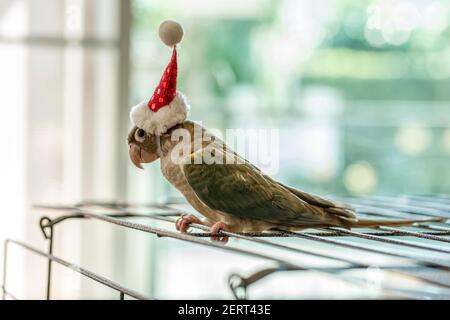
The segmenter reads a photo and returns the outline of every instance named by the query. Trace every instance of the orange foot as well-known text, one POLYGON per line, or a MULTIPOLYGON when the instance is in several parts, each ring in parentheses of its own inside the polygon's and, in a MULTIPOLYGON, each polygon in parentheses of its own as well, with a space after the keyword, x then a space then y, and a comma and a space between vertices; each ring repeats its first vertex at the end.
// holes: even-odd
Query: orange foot
MULTIPOLYGON (((230 231, 230 230, 229 226, 225 223, 221 221, 217 222, 211 226, 210 231, 213 234, 217 234, 221 231, 230 231)), ((218 235, 213 235, 212 237, 211 235, 211 240, 220 242, 227 243, 229 238, 228 236, 218 235)))
POLYGON ((190 215, 182 215, 176 222, 176 229, 181 232, 187 232, 190 227, 191 224, 194 223, 203 225, 204 224, 200 219, 193 215, 189 214, 190 215))

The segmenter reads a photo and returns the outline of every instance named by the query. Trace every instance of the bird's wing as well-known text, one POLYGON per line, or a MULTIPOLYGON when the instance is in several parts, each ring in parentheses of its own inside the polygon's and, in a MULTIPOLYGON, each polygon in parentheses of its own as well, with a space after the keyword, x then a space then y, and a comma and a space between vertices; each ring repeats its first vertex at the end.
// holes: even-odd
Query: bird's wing
POLYGON ((278 182, 278 183, 309 204, 323 208, 328 212, 332 214, 336 215, 348 220, 356 220, 355 212, 354 208, 347 204, 337 202, 326 199, 317 195, 287 186, 278 182))
POLYGON ((265 175, 248 162, 243 161, 238 163, 228 164, 206 163, 196 164, 185 163, 182 166, 186 179, 200 200, 210 207, 236 217, 254 219, 284 226, 339 225, 339 219, 322 207, 316 205, 317 201, 309 203, 284 186, 265 175))

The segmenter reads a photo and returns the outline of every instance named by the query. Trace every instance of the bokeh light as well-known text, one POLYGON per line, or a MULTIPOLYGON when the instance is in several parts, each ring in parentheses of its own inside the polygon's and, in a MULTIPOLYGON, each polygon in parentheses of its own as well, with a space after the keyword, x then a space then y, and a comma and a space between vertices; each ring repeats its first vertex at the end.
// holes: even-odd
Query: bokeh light
POLYGON ((404 126, 398 129, 395 138, 395 144, 403 153, 414 156, 419 154, 423 152, 428 148, 430 144, 432 139, 432 135, 431 131, 427 128, 423 126, 419 125, 407 125, 409 126, 404 126))
POLYGON ((346 188, 350 193, 358 195, 363 195, 368 194, 374 191, 378 183, 378 177, 376 171, 371 164, 366 161, 359 161, 351 164, 345 169, 344 176, 344 184, 346 188))
POLYGON ((365 37, 368 43, 376 48, 385 45, 400 46, 407 43, 410 39, 413 32, 418 29, 422 29, 433 32, 439 32, 445 29, 449 23, 447 18, 448 12, 441 2, 435 1, 401 1, 377 0, 368 6, 366 11, 367 17, 365 32, 365 37))

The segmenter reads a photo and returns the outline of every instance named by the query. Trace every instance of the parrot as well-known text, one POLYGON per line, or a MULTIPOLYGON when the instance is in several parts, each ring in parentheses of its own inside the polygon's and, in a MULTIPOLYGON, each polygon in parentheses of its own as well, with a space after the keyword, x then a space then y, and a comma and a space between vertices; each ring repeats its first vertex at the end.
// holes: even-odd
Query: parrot
POLYGON ((204 217, 192 215, 182 215, 176 222, 176 229, 181 232, 187 232, 192 224, 199 224, 209 227, 214 241, 228 242, 228 237, 221 231, 234 232, 261 232, 276 229, 299 230, 310 228, 340 227, 349 229, 355 227, 371 227, 383 225, 395 226, 408 225, 422 220, 374 220, 358 219, 353 208, 349 205, 336 202, 286 185, 273 179, 230 148, 221 140, 201 125, 187 119, 187 115, 190 108, 184 95, 176 89, 178 72, 177 53, 177 45, 183 37, 183 29, 179 23, 171 20, 167 20, 160 24, 159 35, 164 44, 174 49, 171 58, 150 100, 141 102, 131 109, 130 116, 133 125, 128 137, 129 157, 135 166, 142 169, 142 164, 154 162, 159 159, 162 174, 185 198, 190 205, 204 217), (222 161, 209 161, 212 159, 222 159, 222 161))
POLYGON ((186 233, 192 223, 210 226, 211 240, 227 242, 228 236, 219 235, 220 231, 237 232, 259 232, 275 229, 300 230, 311 228, 342 227, 348 229, 355 227, 374 227, 382 225, 397 226, 408 225, 425 220, 376 220, 358 219, 355 215, 355 211, 351 206, 326 199, 317 195, 288 186, 271 178, 232 150, 221 140, 197 123, 187 120, 160 135, 150 134, 135 125, 128 135, 129 155, 132 163, 137 167, 143 169, 142 164, 160 160, 162 174, 185 198, 190 205, 205 218, 200 218, 194 215, 183 215, 176 221, 176 230, 186 233), (183 161, 173 162, 172 153, 180 149, 180 144, 190 150, 183 161), (223 163, 208 163, 201 161, 205 154, 216 156, 220 154, 224 159, 234 159, 223 163), (171 137, 173 132, 182 129, 191 136, 185 141, 174 141, 171 137), (199 142, 194 139, 195 130, 200 130, 204 138, 199 142))

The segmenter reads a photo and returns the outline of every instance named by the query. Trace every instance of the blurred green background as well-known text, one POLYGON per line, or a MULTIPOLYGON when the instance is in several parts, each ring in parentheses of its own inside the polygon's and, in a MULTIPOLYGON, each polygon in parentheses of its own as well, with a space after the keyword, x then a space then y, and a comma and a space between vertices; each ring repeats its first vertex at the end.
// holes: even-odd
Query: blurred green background
POLYGON ((321 193, 381 194, 424 193, 444 193, 450 190, 450 34, 448 1, 278 1, 232 1, 233 6, 204 1, 150 1, 138 0, 133 2, 131 97, 133 102, 150 95, 161 71, 169 56, 168 49, 154 41, 159 22, 172 16, 183 23, 186 33, 179 50, 180 77, 179 88, 189 96, 192 107, 192 118, 217 128, 254 127, 272 127, 280 129, 280 169, 277 177, 292 185, 321 193))

